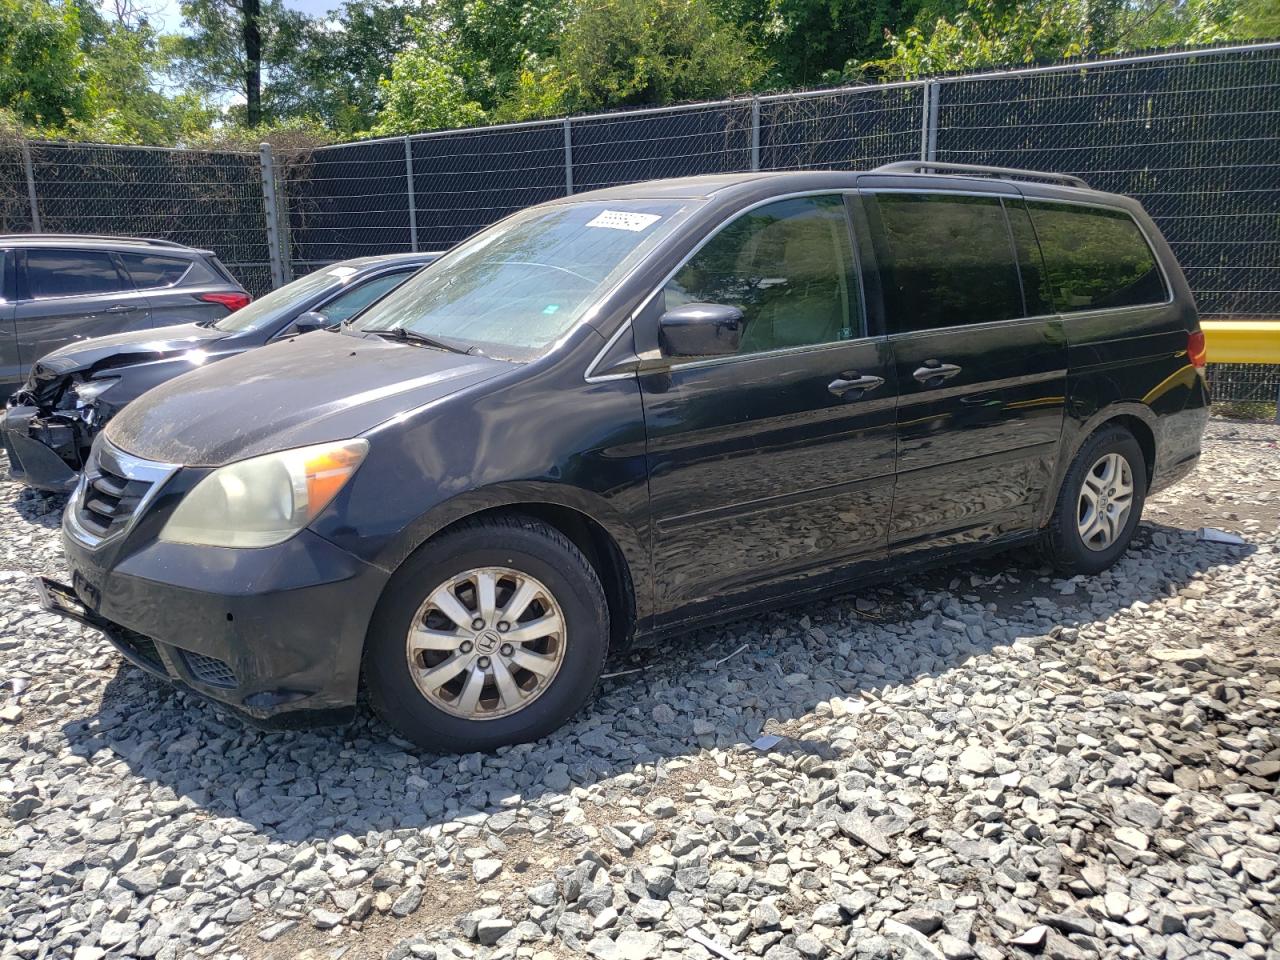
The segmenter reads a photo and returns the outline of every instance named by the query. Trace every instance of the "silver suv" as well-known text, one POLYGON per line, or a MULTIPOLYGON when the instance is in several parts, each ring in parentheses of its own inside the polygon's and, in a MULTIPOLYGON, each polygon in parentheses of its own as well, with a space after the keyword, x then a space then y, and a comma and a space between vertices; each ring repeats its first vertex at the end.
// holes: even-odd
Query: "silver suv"
POLYGON ((171 241, 78 235, 28 234, 0 236, 0 258, 3 280, 0 304, 0 403, 22 384, 35 361, 70 342, 111 334, 187 322, 214 321, 247 304, 252 298, 210 251, 194 249, 171 241))

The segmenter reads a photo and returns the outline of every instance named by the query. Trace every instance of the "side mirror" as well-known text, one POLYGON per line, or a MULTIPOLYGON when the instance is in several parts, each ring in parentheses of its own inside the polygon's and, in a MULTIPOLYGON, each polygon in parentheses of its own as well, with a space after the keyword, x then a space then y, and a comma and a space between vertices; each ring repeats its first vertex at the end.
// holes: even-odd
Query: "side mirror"
POLYGON ((707 303, 688 303, 668 311, 659 319, 659 342, 663 355, 671 357, 705 357, 737 354, 740 345, 744 320, 743 312, 735 306, 707 303))
POLYGON ((308 311, 298 316, 293 323, 294 333, 307 333, 315 330, 322 329, 332 326, 333 322, 324 314, 317 311, 308 311))

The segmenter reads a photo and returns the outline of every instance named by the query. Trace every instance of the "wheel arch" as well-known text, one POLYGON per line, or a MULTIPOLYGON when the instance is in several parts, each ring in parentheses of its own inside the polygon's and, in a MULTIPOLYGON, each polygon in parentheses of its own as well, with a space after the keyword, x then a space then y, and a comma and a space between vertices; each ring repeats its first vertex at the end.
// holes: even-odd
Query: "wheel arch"
POLYGON ((1158 418, 1150 408, 1140 403, 1122 402, 1105 406, 1083 421, 1070 422, 1064 426, 1063 437, 1055 470, 1054 482, 1046 487, 1039 513, 1039 524, 1042 528, 1049 522, 1065 476, 1081 447, 1097 432, 1107 426, 1121 426, 1134 436, 1143 452, 1147 485, 1149 487, 1154 475, 1158 450, 1157 430, 1158 418))
POLYGON ((435 538, 461 525, 501 514, 521 513, 542 521, 557 530, 581 550, 600 578, 609 605, 611 650, 625 649, 631 642, 639 623, 650 614, 645 592, 649 581, 647 548, 642 537, 607 502, 586 492, 553 484, 523 484, 486 488, 443 503, 411 525, 392 548, 378 562, 393 575, 411 555, 428 548, 435 538))

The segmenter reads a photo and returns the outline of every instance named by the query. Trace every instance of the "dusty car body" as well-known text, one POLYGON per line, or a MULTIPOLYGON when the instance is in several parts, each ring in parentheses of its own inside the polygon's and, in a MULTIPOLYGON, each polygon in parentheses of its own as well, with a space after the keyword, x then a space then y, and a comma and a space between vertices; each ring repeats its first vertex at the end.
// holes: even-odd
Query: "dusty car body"
POLYGON ((72 490, 95 436, 113 416, 146 391, 189 370, 254 349, 299 330, 299 320, 306 329, 343 322, 438 256, 435 252, 360 258, 328 266, 278 289, 241 310, 224 317, 105 336, 70 344, 36 361, 27 381, 9 400, 0 419, 0 443, 7 451, 12 477, 34 488, 56 491, 72 490))
POLYGON ((1036 545, 1062 570, 1089 576, 1117 562, 1137 528, 1144 498, 1194 469, 1208 410, 1203 338, 1191 294, 1170 248, 1139 204, 1061 175, 915 164, 868 171, 737 174, 644 183, 577 195, 523 211, 467 240, 342 330, 286 340, 163 385, 110 422, 62 519, 71 583, 43 582, 50 607, 100 628, 132 663, 260 721, 289 723, 351 716, 362 686, 381 717, 428 749, 489 750, 552 732, 586 703, 610 652, 758 609, 808 601, 928 564, 1019 545, 1036 545))

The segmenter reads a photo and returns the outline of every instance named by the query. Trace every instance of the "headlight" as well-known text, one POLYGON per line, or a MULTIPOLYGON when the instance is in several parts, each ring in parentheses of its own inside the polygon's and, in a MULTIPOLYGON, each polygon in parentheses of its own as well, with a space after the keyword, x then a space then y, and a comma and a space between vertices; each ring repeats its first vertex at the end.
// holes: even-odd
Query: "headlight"
POLYGON ((96 399, 119 381, 120 377, 112 377, 86 381, 75 384, 72 388, 78 399, 82 403, 87 403, 96 399))
POLYGON ((353 475, 367 454, 368 442, 362 438, 277 452, 220 467, 200 481, 180 503, 160 533, 160 540, 204 545, 249 548, 264 547, 283 542, 305 527, 326 507, 353 475))

